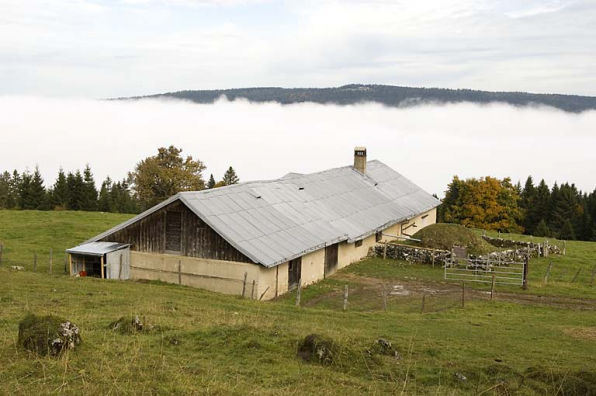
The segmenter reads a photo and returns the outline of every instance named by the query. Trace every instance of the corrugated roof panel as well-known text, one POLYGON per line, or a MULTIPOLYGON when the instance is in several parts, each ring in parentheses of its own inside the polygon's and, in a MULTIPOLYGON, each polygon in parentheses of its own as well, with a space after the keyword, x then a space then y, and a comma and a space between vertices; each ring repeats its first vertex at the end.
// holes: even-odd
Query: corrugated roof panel
MULTIPOLYGON (((306 175, 295 174, 278 180, 251 182, 210 190, 181 193, 182 200, 227 241, 248 257, 268 267, 276 265, 303 253, 327 244, 369 235, 381 227, 412 217, 437 206, 440 202, 407 179, 379 161, 368 161, 366 176, 349 166, 306 175)), ((95 238, 103 237, 152 213, 152 209, 95 238)))

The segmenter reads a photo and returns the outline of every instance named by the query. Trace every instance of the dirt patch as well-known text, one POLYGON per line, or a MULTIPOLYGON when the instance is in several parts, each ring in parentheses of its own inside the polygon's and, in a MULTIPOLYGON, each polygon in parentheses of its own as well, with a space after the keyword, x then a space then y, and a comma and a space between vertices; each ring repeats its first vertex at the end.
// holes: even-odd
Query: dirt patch
POLYGON ((573 338, 592 340, 596 341, 596 327, 581 327, 577 328, 567 328, 563 330, 565 334, 573 338))

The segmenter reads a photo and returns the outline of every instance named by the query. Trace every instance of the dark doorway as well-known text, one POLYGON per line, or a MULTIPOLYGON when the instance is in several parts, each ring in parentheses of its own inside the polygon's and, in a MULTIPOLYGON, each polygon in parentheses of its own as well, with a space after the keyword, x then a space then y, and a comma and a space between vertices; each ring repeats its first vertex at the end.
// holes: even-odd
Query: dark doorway
POLYGON ((297 287, 299 282, 301 278, 301 257, 289 261, 288 272, 288 290, 292 290, 297 287))
POLYGON ((174 252, 181 252, 181 235, 182 217, 181 212, 171 211, 166 211, 166 234, 165 249, 167 253, 169 251, 174 252))
POLYGON ((330 246, 325 247, 325 276, 331 275, 336 270, 338 262, 338 243, 330 246))

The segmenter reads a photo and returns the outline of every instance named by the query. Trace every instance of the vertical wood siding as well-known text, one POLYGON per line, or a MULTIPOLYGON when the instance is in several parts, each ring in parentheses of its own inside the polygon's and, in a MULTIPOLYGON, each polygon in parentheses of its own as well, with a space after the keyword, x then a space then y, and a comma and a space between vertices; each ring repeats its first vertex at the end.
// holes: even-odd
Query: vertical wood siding
MULTIPOLYGON (((231 261, 253 263, 250 259, 237 250, 205 223, 181 202, 176 201, 143 219, 102 239, 101 241, 127 243, 132 245, 132 250, 151 253, 166 253, 166 227, 168 212, 179 212, 181 217, 180 255, 200 258, 231 261)), ((178 254, 177 252, 167 251, 167 253, 178 254)))

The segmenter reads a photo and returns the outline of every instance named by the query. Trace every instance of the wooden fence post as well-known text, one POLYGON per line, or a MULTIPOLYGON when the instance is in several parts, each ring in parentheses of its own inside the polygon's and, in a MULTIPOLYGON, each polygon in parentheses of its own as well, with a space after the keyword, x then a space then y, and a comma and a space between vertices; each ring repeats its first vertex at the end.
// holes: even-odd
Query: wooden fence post
POLYGON ((491 300, 492 302, 494 298, 495 284, 495 277, 494 273, 492 277, 491 294, 491 300))
POLYGON ((566 254, 566 240, 562 241, 564 242, 563 252, 563 256, 567 255, 566 254))
POLYGON ((299 280, 298 283, 296 297, 296 306, 298 307, 300 306, 301 292, 301 280, 299 280))
POLYGON ((421 314, 424 314, 425 310, 425 294, 423 294, 422 301, 421 314))
POLYGON ((385 241, 383 255, 383 259, 385 260, 387 256, 387 244, 385 241))
POLYGON ((344 311, 348 310, 347 309, 348 301, 348 297, 349 289, 348 285, 345 285, 344 292, 343 310, 344 311))
POLYGON ((33 268, 33 272, 36 272, 37 266, 37 255, 38 254, 34 253, 34 259, 33 268))
POLYGON ((527 256, 524 261, 523 278, 522 286, 523 290, 526 290, 527 289, 528 277, 528 269, 529 259, 527 256))
POLYGON ((434 268, 435 264, 435 249, 432 249, 432 253, 431 251, 432 257, 432 268, 434 268))
POLYGON ((581 271, 581 267, 580 270, 579 268, 571 282, 572 283, 574 283, 577 279, 581 271))
POLYGON ((462 308, 466 307, 465 306, 465 282, 462 282, 462 308))
POLYGON ((549 263, 546 274, 544 279, 544 283, 547 284, 549 275, 553 264, 552 259, 549 263))
MULTIPOLYGON (((121 280, 122 278, 122 266, 123 264, 122 253, 120 253, 119 260, 119 267, 118 280, 121 280)), ((180 278, 179 281, 181 280, 180 278)))
POLYGON ((386 286, 383 282, 382 289, 383 309, 385 311, 387 311, 387 293, 386 286))
POLYGON ((251 298, 252 299, 254 299, 255 285, 255 280, 253 279, 252 283, 251 298))
POLYGON ((242 298, 245 298, 246 285, 247 277, 247 272, 245 272, 244 276, 243 285, 242 294, 242 298))
MULTIPOLYGON (((178 265, 178 279, 179 285, 182 285, 182 279, 181 264, 181 260, 179 260, 178 265)), ((245 277, 246 279, 246 274, 245 277)), ((243 293, 244 295, 244 290, 243 293)))
POLYGON ((52 275, 53 257, 53 250, 51 247, 50 251, 49 264, 48 272, 51 276, 52 275))

